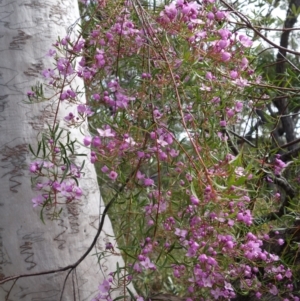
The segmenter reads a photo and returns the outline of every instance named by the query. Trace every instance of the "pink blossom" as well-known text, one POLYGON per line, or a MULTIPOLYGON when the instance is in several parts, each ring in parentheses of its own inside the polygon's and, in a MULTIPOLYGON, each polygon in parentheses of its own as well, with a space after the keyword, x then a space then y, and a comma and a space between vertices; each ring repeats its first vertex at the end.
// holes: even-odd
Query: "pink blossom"
POLYGON ((199 206, 200 201, 199 200, 196 196, 192 195, 190 198, 190 200, 192 204, 197 206, 198 204, 199 206))
POLYGON ((49 50, 46 55, 46 56, 51 57, 52 57, 56 54, 56 50, 50 49, 49 50))
POLYGON ((154 265, 150 260, 149 257, 146 257, 145 260, 140 262, 140 263, 145 269, 149 269, 154 270, 156 269, 155 263, 154 265))
POLYGON ((271 285, 271 289, 270 287, 269 292, 273 295, 277 295, 278 293, 278 289, 275 285, 271 285))
POLYGON ((105 165, 101 168, 101 171, 104 173, 108 173, 109 172, 109 168, 105 165))
POLYGON ((274 171, 275 175, 281 175, 279 174, 283 171, 282 170, 288 165, 280 159, 280 155, 276 155, 276 156, 274 164, 274 171))
POLYGON ((210 11, 207 15, 207 18, 210 20, 214 20, 215 17, 213 13, 211 12, 210 11))
POLYGON ((70 75, 74 73, 74 71, 71 64, 68 60, 64 58, 60 58, 57 62, 57 68, 63 76, 64 75, 70 75))
POLYGON ((30 169, 29 167, 30 172, 34 173, 39 170, 39 164, 37 162, 33 162, 31 163, 30 164, 30 169))
POLYGON ((221 298, 223 295, 223 294, 220 288, 218 287, 215 289, 213 289, 210 291, 212 296, 213 296, 215 300, 218 300, 220 296, 221 298))
POLYGON ((262 297, 262 293, 258 292, 257 291, 255 295, 256 297, 256 298, 260 299, 262 297))
POLYGON ((80 114, 84 114, 86 111, 86 106, 83 104, 81 104, 77 106, 77 112, 80 114))
POLYGON ((290 269, 288 269, 285 273, 285 278, 286 276, 289 280, 292 276, 292 273, 290 269))
POLYGON ((226 15, 223 11, 217 11, 215 14, 217 20, 221 20, 225 19, 226 15))
POLYGON ((241 66, 244 71, 248 66, 249 62, 248 62, 247 58, 243 57, 245 58, 242 58, 241 62, 241 66))
POLYGON ((45 200, 42 195, 38 195, 38 196, 32 199, 33 207, 36 207, 43 204, 44 200, 45 200))
POLYGON ((230 118, 234 116, 235 115, 235 111, 232 109, 227 109, 226 112, 227 117, 230 118))
POLYGON ((109 178, 113 180, 114 181, 117 179, 118 175, 115 171, 111 171, 109 174, 109 178))
POLYGON ((93 96, 92 96, 95 101, 101 100, 100 99, 100 98, 99 94, 93 94, 93 96))
POLYGON ((97 148, 98 147, 101 145, 101 141, 100 137, 96 136, 95 136, 92 141, 92 146, 97 148))
POLYGON ((104 50, 101 50, 97 49, 97 53, 95 57, 96 61, 96 65, 99 69, 100 68, 104 67, 106 62, 104 56, 104 50))
POLYGON ((220 35, 222 39, 227 40, 229 37, 230 39, 231 33, 228 29, 220 29, 219 31, 218 29, 218 34, 220 35))
POLYGON ((85 40, 84 39, 80 39, 73 47, 73 50, 76 52, 80 52, 83 48, 85 44, 85 40))
POLYGON ((238 76, 238 72, 234 70, 230 71, 230 76, 232 79, 236 79, 238 76))
POLYGON ((73 121, 75 117, 73 113, 71 112, 66 116, 65 115, 64 120, 67 121, 73 121))
POLYGON ((176 228, 175 231, 175 235, 181 237, 181 238, 185 238, 188 232, 187 230, 176 228))
POLYGON ((145 178, 144 181, 144 185, 146 186, 150 186, 154 185, 154 181, 150 178, 145 178))
POLYGON ((209 256, 207 259, 207 263, 212 266, 217 266, 218 264, 216 260, 212 257, 209 256))
POLYGON ((110 282, 108 280, 104 279, 103 281, 99 286, 100 293, 101 292, 107 294, 109 292, 110 288, 110 282))
POLYGON ((219 104, 220 102, 220 98, 218 97, 213 97, 211 101, 213 104, 219 104))
POLYGON ((94 164, 97 160, 97 156, 95 152, 93 151, 92 150, 90 159, 91 163, 93 163, 94 164))
POLYGON ((214 80, 215 79, 215 75, 214 77, 213 75, 211 72, 207 72, 206 75, 206 79, 210 80, 214 80))
POLYGON ((169 144, 164 140, 164 136, 160 136, 158 140, 157 138, 157 143, 163 147, 167 146, 169 144))
POLYGON ((224 120, 222 120, 221 119, 220 124, 221 127, 225 127, 227 124, 228 123, 224 120))
POLYGON ((239 38, 241 44, 245 47, 251 47, 253 43, 248 37, 244 35, 240 35, 239 38))
POLYGON ((241 112, 243 108, 243 103, 239 101, 237 101, 235 105, 235 111, 237 112, 241 112))
POLYGON ((98 132, 100 137, 113 137, 116 135, 112 132, 111 128, 106 128, 105 130, 99 129, 97 129, 97 133, 98 132))
POLYGON ((249 86, 248 81, 247 79, 242 79, 244 78, 240 77, 236 79, 235 82, 237 85, 237 86, 244 87, 249 86))
POLYGON ((222 53, 221 51, 221 60, 224 62, 226 62, 230 60, 231 58, 231 54, 228 52, 223 51, 222 53))
POLYGON ((53 70, 49 68, 50 69, 46 69, 42 71, 42 75, 46 78, 53 78, 55 77, 55 73, 54 70, 53 70))
POLYGON ((139 159, 140 157, 140 159, 145 157, 145 153, 141 151, 137 151, 137 155, 139 159))
POLYGON ((92 137, 88 136, 85 136, 83 142, 85 146, 89 146, 90 145, 92 141, 92 137))
POLYGON ((136 262, 133 267, 133 270, 137 272, 137 273, 141 273, 142 271, 142 269, 140 265, 138 265, 140 264, 136 262))

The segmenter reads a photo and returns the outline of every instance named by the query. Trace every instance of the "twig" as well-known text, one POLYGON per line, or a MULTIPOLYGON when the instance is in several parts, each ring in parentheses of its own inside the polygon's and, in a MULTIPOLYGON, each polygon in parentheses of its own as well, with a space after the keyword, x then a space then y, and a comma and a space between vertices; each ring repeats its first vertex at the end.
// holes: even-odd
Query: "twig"
POLYGON ((229 129, 227 130, 235 136, 242 140, 254 148, 256 148, 256 146, 251 142, 244 137, 239 135, 233 131, 229 129))

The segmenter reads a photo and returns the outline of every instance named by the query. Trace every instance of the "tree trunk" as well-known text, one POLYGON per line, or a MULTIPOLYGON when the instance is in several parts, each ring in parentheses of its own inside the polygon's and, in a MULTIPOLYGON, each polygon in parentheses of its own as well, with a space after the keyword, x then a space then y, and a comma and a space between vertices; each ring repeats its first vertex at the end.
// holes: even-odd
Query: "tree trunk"
MULTIPOLYGON (((94 167, 86 161, 84 180, 80 180, 80 186, 84 192, 84 197, 79 205, 67 205, 58 221, 45 220, 46 225, 41 222, 38 209, 33 209, 31 200, 36 194, 31 188, 30 175, 28 169, 30 158, 28 144, 34 144, 38 135, 53 118, 55 107, 48 103, 28 105, 23 102, 26 98, 26 92, 40 79, 42 70, 51 67, 53 61, 45 55, 59 36, 64 38, 68 26, 72 25, 79 17, 77 0, 0 0, 0 86, 0 125, 1 129, 0 142, 0 176, 1 180, 0 213, 0 300, 20 301, 39 300, 55 301, 60 300, 91 300, 97 293, 99 284, 109 272, 115 271, 117 262, 123 267, 121 255, 112 255, 97 264, 97 257, 92 255, 105 249, 105 243, 109 241, 114 244, 111 224, 106 216, 104 228, 93 250, 75 269, 35 276, 33 274, 65 267, 76 262, 90 246, 96 234, 103 205, 98 188, 94 167), (7 281, 7 277, 24 275, 7 281)), ((74 130, 72 135, 82 141, 81 132, 74 130)), ((84 86, 79 80, 76 85, 84 86)))

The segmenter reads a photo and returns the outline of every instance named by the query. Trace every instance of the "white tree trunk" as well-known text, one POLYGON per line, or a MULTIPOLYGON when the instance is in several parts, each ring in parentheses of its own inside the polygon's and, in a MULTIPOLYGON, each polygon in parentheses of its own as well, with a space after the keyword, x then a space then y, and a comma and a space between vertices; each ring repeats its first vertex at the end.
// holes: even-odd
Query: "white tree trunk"
MULTIPOLYGON (((46 220, 46 226, 40 221, 38 208, 33 210, 31 200, 36 194, 31 188, 28 166, 30 158, 27 146, 35 141, 46 123, 51 121, 54 108, 49 105, 27 105, 22 102, 26 97, 26 92, 40 79, 42 70, 50 66, 52 62, 45 55, 58 36, 65 37, 67 28, 79 18, 78 5, 76 0, 0 0, 0 148, 0 282, 6 277, 37 273, 66 266, 77 261, 91 244, 97 230, 102 206, 94 167, 87 163, 85 170, 87 180, 81 181, 80 185, 84 191, 85 197, 79 206, 69 205, 63 212, 60 220, 54 221, 46 220)), ((106 217, 105 227, 98 241, 97 246, 77 268, 68 277, 62 300, 91 300, 97 293, 98 285, 103 279, 103 275, 115 270, 117 260, 122 267, 123 263, 120 255, 111 256, 98 264, 97 257, 91 255, 104 249, 106 241, 115 242, 106 235, 113 235, 110 220, 106 217)), ((23 277, 0 285, 0 300, 33 300, 59 301, 67 271, 40 276, 23 277)))

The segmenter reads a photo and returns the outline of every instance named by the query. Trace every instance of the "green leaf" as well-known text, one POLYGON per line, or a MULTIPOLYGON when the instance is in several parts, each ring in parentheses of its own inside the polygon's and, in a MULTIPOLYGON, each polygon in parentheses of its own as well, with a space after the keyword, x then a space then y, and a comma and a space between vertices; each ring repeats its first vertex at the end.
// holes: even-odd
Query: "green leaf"
POLYGON ((29 144, 28 143, 28 147, 31 153, 35 156, 36 156, 33 150, 31 145, 29 144))

